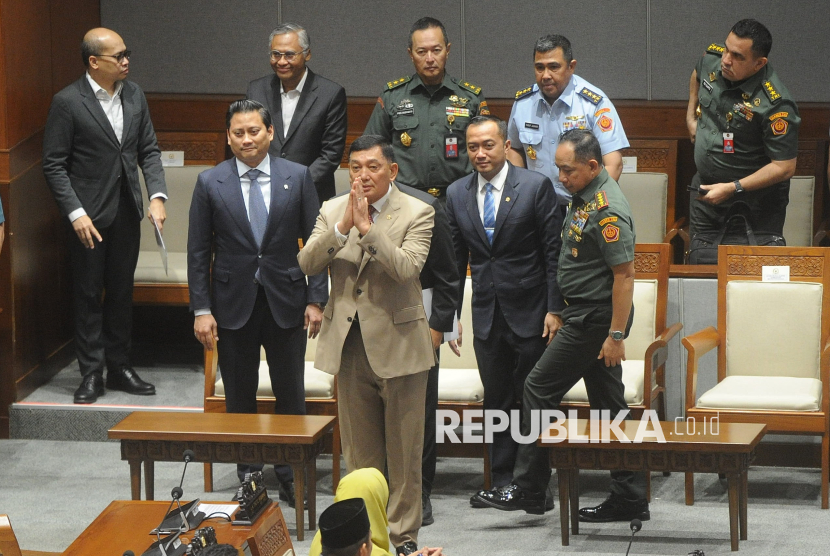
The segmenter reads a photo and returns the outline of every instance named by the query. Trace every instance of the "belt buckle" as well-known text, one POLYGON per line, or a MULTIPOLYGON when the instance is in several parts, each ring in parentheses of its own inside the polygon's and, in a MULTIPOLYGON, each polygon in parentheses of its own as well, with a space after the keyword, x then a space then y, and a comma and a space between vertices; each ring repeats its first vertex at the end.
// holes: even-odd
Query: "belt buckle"
POLYGON ((426 192, 437 198, 440 196, 441 192, 442 191, 438 188, 429 188, 426 192))

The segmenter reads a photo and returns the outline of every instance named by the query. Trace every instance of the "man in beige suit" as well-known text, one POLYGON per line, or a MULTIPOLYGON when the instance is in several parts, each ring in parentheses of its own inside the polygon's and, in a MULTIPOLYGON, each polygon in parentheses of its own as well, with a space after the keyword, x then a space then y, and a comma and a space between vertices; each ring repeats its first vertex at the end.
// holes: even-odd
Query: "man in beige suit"
POLYGON ((417 552, 417 534, 421 524, 421 463, 427 371, 436 363, 423 303, 419 275, 428 255, 435 210, 425 202, 400 192, 393 182, 398 172, 392 148, 382 137, 368 135, 353 141, 349 154, 352 191, 323 203, 312 235, 297 257, 302 271, 310 276, 330 268, 331 296, 326 306, 314 366, 328 373, 338 374, 339 416, 343 451, 349 472, 363 467, 388 468, 390 492, 388 513, 391 541, 400 555, 417 552))

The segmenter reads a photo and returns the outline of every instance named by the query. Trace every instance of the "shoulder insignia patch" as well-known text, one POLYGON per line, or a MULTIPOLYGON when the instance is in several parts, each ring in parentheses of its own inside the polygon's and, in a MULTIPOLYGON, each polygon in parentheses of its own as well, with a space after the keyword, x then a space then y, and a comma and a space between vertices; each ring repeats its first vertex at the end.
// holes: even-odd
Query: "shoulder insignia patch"
POLYGON ((768 80, 763 83, 764 90, 768 97, 770 101, 774 103, 778 101, 781 97, 780 93, 778 93, 769 80, 768 80))
POLYGON ((713 54, 721 57, 725 50, 724 46, 716 43, 712 43, 707 47, 706 52, 710 54, 713 54))
POLYGON ((615 216, 611 216, 603 219, 599 221, 599 226, 604 226, 604 225, 609 223, 616 222, 619 218, 615 216))
POLYGON ((595 198, 597 210, 601 210, 609 206, 607 195, 604 191, 599 191, 595 194, 595 198))
POLYGON ((593 104, 598 105, 602 101, 603 97, 591 90, 584 86, 583 88, 578 94, 593 104))
POLYGON ((515 95, 515 100, 520 100, 520 99, 530 95, 532 92, 532 86, 521 90, 517 91, 515 95))
POLYGON ((460 81, 458 85, 467 90, 468 90, 477 95, 481 93, 481 87, 472 84, 466 81, 460 81))
POLYGON ((491 113, 486 101, 482 101, 479 105, 479 115, 490 115, 491 113))
POLYGON ((411 76, 406 76, 401 78, 400 78, 393 81, 387 82, 387 90, 391 90, 408 82, 411 80, 411 76))
POLYGON ((620 234, 620 228, 612 224, 608 224, 602 231, 602 235, 606 243, 609 243, 618 241, 620 234))
POLYGON ((596 112, 595 111, 594 117, 598 117, 604 113, 610 112, 610 108, 606 107, 602 109, 601 109, 596 112))
POLYGON ((772 121, 779 118, 785 118, 789 116, 788 112, 779 112, 774 114, 769 117, 769 120, 772 121))
POLYGON ((773 135, 785 135, 788 130, 788 121, 782 118, 780 118, 771 123, 771 128, 773 135))

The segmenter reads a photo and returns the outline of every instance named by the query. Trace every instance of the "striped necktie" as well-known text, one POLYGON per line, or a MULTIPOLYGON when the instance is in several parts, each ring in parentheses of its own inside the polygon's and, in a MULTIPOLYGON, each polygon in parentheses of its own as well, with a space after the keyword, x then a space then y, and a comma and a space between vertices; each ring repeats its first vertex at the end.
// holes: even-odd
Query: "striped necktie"
POLYGON ((484 197, 483 214, 483 223, 486 235, 491 245, 492 245, 495 225, 495 198, 493 192, 493 187, 491 183, 486 183, 486 192, 484 197))

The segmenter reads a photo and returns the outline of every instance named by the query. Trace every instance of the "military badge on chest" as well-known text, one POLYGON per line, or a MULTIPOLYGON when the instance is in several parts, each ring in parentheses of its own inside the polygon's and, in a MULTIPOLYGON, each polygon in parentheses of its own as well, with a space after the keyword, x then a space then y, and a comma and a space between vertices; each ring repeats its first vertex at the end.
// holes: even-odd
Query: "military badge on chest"
POLYGON ((403 99, 396 107, 396 116, 403 116, 414 115, 414 105, 410 99, 403 99))
MULTIPOLYGON (((585 211, 581 209, 577 209, 574 213, 568 230, 581 239, 581 237, 589 217, 589 214, 585 211)), ((570 232, 568 237, 573 237, 570 232)))

